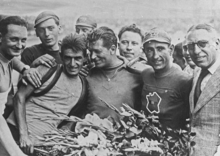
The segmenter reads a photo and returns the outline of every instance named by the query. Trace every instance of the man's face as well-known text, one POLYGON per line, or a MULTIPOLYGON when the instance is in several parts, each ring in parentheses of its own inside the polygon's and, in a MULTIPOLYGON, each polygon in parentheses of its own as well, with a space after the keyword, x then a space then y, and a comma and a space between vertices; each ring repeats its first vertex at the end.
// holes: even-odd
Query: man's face
POLYGON ((192 69, 193 68, 196 66, 194 62, 192 60, 188 51, 186 47, 186 44, 185 46, 184 44, 185 48, 183 48, 183 55, 186 60, 186 61, 192 69))
POLYGON ((214 36, 210 33, 207 31, 203 29, 198 29, 200 30, 195 30, 191 32, 187 35, 187 48, 192 59, 195 64, 200 67, 203 68, 207 69, 208 68, 216 61, 218 53, 218 49, 217 40, 214 40, 214 36), (194 44, 197 43, 199 44, 194 44))
POLYGON ((111 52, 111 48, 109 49, 103 46, 103 40, 101 39, 98 40, 91 43, 89 43, 89 50, 91 53, 91 57, 94 62, 96 67, 99 68, 106 68, 110 67, 112 57, 111 52))
POLYGON ((184 58, 181 58, 177 56, 177 52, 175 50, 173 53, 173 62, 180 66, 182 70, 183 69, 184 69, 186 65, 185 66, 185 62, 184 58))
POLYGON ((3 52, 3 54, 7 59, 11 59, 20 55, 24 49, 26 45, 27 35, 27 29, 26 27, 12 24, 11 24, 7 26, 8 33, 3 36, 0 33, 0 41, 1 45, 0 47, 3 52))
POLYGON ((37 35, 40 39, 43 45, 45 46, 53 49, 54 47, 58 46, 58 43, 60 31, 60 26, 59 26, 56 24, 54 19, 49 19, 43 22, 38 25, 37 25, 36 29, 36 33, 37 35))
POLYGON ((83 65, 84 60, 84 56, 82 51, 78 51, 76 52, 72 50, 74 49, 65 49, 62 56, 62 60, 64 65, 65 71, 69 76, 77 76, 79 73, 83 65))
POLYGON ((121 36, 119 43, 119 49, 120 55, 121 55, 128 59, 129 61, 139 56, 140 56, 140 55, 142 51, 142 41, 141 36, 137 33, 136 33, 129 31, 125 31, 121 36))
POLYGON ((91 32, 92 34, 93 28, 90 27, 77 25, 76 28, 76 33, 80 34, 81 35, 85 35, 87 37, 91 32))
POLYGON ((172 60, 172 56, 173 46, 169 46, 167 43, 162 43, 155 41, 151 41, 144 44, 144 53, 145 53, 149 63, 154 69, 156 71, 160 71, 168 69, 170 64, 172 60))

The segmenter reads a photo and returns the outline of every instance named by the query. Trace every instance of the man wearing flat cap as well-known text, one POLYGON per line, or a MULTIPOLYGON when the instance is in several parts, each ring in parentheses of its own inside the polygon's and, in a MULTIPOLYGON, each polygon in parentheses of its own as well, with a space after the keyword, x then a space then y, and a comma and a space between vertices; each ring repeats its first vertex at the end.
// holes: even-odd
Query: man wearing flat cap
POLYGON ((149 65, 153 67, 142 71, 142 77, 144 84, 142 91, 142 109, 147 115, 152 114, 158 116, 163 128, 169 127, 175 129, 181 129, 185 128, 186 120, 189 116, 189 104, 188 100, 190 88, 191 81, 191 77, 185 73, 173 63, 172 56, 174 46, 172 45, 170 36, 164 31, 157 28, 154 28, 145 34, 143 45, 144 51, 148 60, 149 65))
POLYGON ((41 44, 34 45, 25 49, 21 56, 21 61, 28 65, 35 67, 39 65, 39 64, 43 64, 50 67, 54 64, 54 60, 58 63, 62 63, 60 56, 59 39, 59 35, 61 32, 61 30, 59 18, 57 15, 50 11, 45 11, 41 13, 40 13, 35 20, 35 29, 37 37, 41 40, 41 44))
POLYGON ((92 33, 92 32, 97 26, 97 24, 94 18, 88 15, 83 15, 81 16, 77 19, 75 26, 76 32, 76 33, 85 35, 87 38, 88 34, 92 33))

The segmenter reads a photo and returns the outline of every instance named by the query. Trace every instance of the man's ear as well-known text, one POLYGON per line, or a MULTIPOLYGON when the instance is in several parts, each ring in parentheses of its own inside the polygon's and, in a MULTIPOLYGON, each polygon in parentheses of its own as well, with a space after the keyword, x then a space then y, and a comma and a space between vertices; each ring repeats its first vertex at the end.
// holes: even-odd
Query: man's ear
POLYGON ((116 54, 116 49, 118 48, 114 45, 113 44, 110 48, 110 54, 112 55, 116 54))
POLYGON ((172 57, 174 50, 174 45, 172 43, 169 48, 170 50, 170 54, 172 57))
POLYGON ((37 30, 36 28, 35 30, 36 36, 39 37, 37 30))
POLYGON ((58 27, 59 30, 58 33, 61 34, 63 33, 63 28, 60 24, 58 27))
POLYGON ((0 43, 2 43, 2 34, 0 32, 0 43))

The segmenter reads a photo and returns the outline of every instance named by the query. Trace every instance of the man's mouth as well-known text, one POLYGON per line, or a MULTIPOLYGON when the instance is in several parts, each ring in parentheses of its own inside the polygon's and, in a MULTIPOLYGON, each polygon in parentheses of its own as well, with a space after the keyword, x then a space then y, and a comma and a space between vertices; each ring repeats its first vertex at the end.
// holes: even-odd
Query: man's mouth
POLYGON ((46 42, 49 43, 53 40, 51 39, 46 39, 46 42))
POLYGON ((206 58, 206 56, 198 56, 194 58, 197 60, 195 61, 203 61, 204 58, 206 58))

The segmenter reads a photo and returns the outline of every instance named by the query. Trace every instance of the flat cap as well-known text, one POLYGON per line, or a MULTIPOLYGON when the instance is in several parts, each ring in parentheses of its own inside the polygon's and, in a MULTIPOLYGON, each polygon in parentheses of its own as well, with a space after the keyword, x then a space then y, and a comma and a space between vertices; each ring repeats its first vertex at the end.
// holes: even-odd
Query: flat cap
POLYGON ((97 24, 94 18, 88 15, 82 15, 84 16, 80 16, 77 20, 76 23, 76 27, 77 25, 81 26, 85 26, 93 28, 96 28, 97 26, 97 24))
POLYGON ((144 44, 150 41, 155 41, 165 43, 171 44, 171 38, 167 32, 163 30, 156 28, 151 29, 148 33, 147 31, 145 34, 144 39, 143 45, 144 44))
POLYGON ((55 19, 59 21, 59 17, 54 13, 51 11, 43 11, 45 12, 40 13, 35 20, 35 27, 34 25, 35 29, 37 25, 51 18, 55 19))

